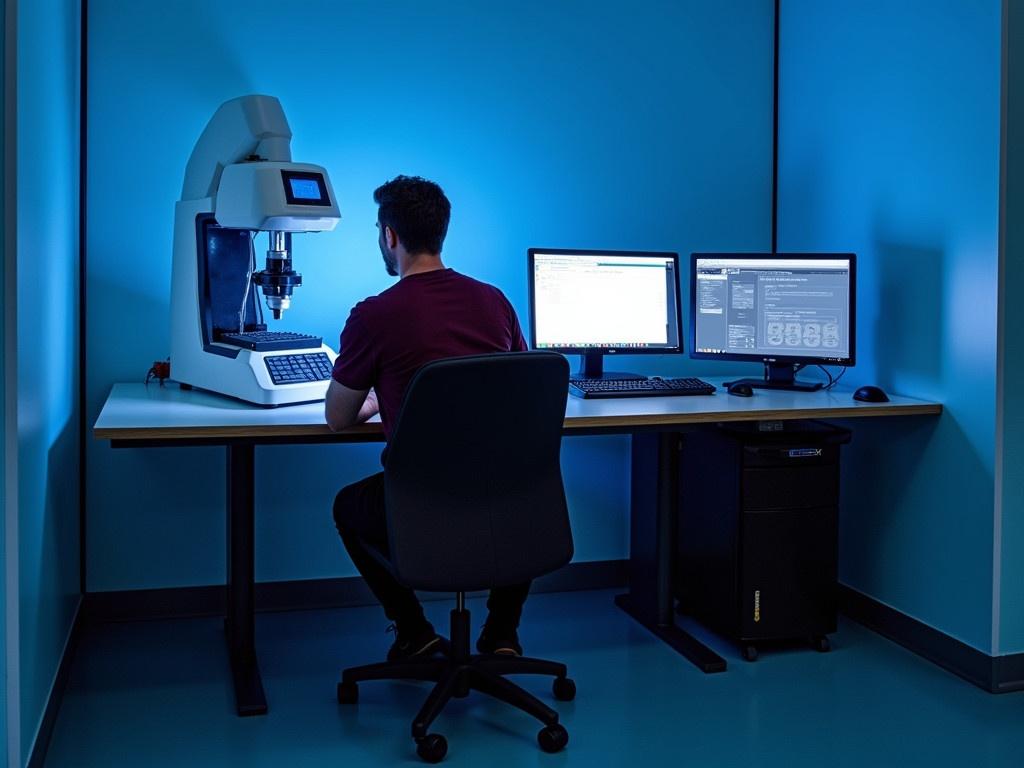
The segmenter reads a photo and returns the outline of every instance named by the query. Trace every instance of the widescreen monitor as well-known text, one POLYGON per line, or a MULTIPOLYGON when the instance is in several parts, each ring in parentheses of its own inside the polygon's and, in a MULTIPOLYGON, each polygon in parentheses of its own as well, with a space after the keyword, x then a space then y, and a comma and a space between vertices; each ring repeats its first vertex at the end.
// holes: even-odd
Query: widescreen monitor
POLYGON ((634 374, 604 373, 602 360, 604 355, 682 353, 682 341, 678 254, 665 252, 546 249, 534 248, 528 251, 531 347, 584 356, 579 375, 591 378, 624 376, 642 378, 634 374))
POLYGON ((850 254, 757 254, 696 253, 692 255, 690 303, 690 356, 699 359, 741 360, 765 363, 764 379, 744 380, 754 386, 812 389, 821 385, 795 383, 795 372, 806 365, 852 366, 855 362, 856 255, 850 254))

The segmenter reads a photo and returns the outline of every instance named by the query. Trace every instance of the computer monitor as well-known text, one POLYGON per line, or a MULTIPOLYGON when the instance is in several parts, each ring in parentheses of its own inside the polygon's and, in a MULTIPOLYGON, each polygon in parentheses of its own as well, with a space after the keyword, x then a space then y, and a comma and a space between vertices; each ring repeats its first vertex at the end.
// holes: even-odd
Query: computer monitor
POLYGON ((584 356, 578 376, 588 378, 645 378, 636 374, 603 372, 603 355, 682 353, 679 260, 677 253, 632 251, 578 250, 533 248, 528 251, 531 347, 584 356))
POLYGON ((856 255, 852 254, 759 254, 693 253, 692 257, 690 303, 690 357, 700 359, 735 360, 764 362, 765 372, 763 379, 744 379, 744 383, 759 387, 810 390, 822 387, 820 383, 797 383, 794 373, 806 365, 854 366, 855 358, 856 255))

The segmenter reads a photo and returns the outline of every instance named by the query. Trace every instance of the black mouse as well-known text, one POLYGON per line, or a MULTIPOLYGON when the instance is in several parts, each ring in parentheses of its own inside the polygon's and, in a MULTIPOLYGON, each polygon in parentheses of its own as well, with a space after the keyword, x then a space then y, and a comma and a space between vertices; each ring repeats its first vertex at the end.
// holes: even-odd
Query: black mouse
POLYGON ((740 382, 729 384, 727 390, 729 394, 744 397, 750 397, 754 394, 751 385, 740 382))
POLYGON ((888 402, 889 398, 881 388, 871 385, 859 387, 853 395, 853 399, 858 401, 875 403, 878 402, 888 402))

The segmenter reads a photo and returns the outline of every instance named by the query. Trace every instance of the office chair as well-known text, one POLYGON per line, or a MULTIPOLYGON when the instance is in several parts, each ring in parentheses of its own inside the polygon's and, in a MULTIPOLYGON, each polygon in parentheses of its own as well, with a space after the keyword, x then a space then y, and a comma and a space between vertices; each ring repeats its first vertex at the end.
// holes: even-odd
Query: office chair
POLYGON ((456 608, 452 611, 448 657, 418 658, 345 669, 338 687, 339 703, 356 703, 359 681, 409 679, 437 682, 411 725, 419 757, 430 763, 441 761, 448 750, 445 737, 427 730, 451 698, 463 698, 475 689, 530 713, 544 724, 537 737, 542 750, 556 753, 569 742, 557 713, 531 694, 503 677, 512 674, 551 675, 555 699, 573 700, 576 690, 564 664, 530 658, 470 653, 470 614, 465 605, 465 592, 521 584, 555 570, 572 559, 573 546, 560 467, 561 434, 568 388, 568 363, 561 355, 548 352, 520 352, 454 358, 433 362, 420 369, 411 382, 388 449, 384 480, 389 552, 373 554, 402 583, 414 589, 456 592, 456 608))

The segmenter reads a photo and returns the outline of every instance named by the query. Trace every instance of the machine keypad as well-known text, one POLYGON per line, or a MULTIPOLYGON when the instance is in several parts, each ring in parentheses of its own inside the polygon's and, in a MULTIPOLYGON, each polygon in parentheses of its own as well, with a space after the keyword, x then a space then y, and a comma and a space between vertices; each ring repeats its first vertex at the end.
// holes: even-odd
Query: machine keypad
POLYGON ((309 354, 283 355, 268 356, 264 358, 269 373, 274 384, 287 384, 323 381, 329 379, 332 371, 332 367, 329 357, 323 352, 309 354))

